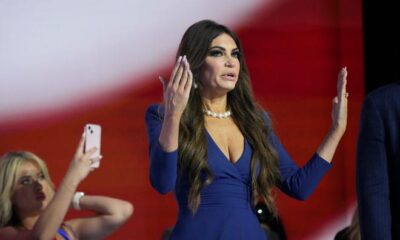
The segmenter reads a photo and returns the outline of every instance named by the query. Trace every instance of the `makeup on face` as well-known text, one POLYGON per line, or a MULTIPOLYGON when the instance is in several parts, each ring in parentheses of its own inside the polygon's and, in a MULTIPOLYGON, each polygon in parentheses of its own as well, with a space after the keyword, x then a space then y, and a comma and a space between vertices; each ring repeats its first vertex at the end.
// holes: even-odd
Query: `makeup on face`
POLYGON ((203 88, 203 94, 209 96, 221 96, 234 89, 237 81, 240 69, 240 52, 235 42, 231 36, 227 34, 221 34, 213 40, 209 49, 208 48, 208 53, 202 66, 200 78, 203 88))
POLYGON ((45 189, 44 185, 46 185, 47 181, 45 176, 43 172, 38 169, 33 163, 27 162, 22 165, 18 175, 19 175, 17 179, 17 190, 21 192, 22 191, 29 191, 27 192, 33 191, 34 196, 33 196, 36 200, 41 201, 45 200, 46 198, 45 189))

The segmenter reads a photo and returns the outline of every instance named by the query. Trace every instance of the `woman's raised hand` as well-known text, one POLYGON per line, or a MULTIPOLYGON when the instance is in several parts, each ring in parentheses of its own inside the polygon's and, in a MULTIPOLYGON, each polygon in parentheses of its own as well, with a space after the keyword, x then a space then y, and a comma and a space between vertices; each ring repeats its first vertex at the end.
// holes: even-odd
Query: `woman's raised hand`
POLYGON ((98 159, 93 159, 92 156, 96 151, 96 148, 89 149, 85 154, 83 150, 84 147, 85 135, 82 135, 78 146, 76 150, 76 152, 70 164, 69 171, 68 169, 68 174, 73 175, 73 178, 76 185, 80 183, 94 168, 91 166, 94 162, 100 160, 98 159))
POLYGON ((333 100, 332 121, 332 125, 333 131, 336 131, 341 134, 344 134, 347 125, 348 97, 348 93, 346 89, 347 81, 347 71, 346 67, 345 67, 340 70, 338 77, 337 84, 337 95, 333 100))
POLYGON ((178 59, 168 82, 160 76, 160 80, 163 86, 164 99, 165 109, 165 114, 181 116, 186 106, 188 101, 193 80, 193 76, 188 62, 186 56, 180 56, 178 59))
POLYGON ((328 162, 331 162, 337 147, 346 129, 347 123, 348 97, 348 93, 346 89, 347 79, 347 71, 346 66, 340 70, 338 77, 337 84, 337 96, 333 99, 332 120, 332 127, 323 141, 320 145, 317 151, 318 155, 324 159, 328 162))

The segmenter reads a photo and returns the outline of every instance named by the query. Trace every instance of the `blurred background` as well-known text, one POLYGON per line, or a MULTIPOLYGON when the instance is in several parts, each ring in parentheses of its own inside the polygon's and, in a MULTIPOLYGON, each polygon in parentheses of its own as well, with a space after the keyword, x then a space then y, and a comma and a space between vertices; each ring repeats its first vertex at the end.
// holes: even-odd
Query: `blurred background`
MULTIPOLYGON (((91 194, 107 195, 128 200, 134 204, 135 212, 128 222, 109 239, 160 239, 164 230, 174 225, 178 213, 173 193, 162 196, 150 186, 148 174, 149 166, 147 138, 143 115, 150 104, 162 101, 162 87, 158 79, 159 74, 168 78, 175 60, 175 53, 184 31, 193 23, 202 19, 213 19, 232 28, 241 38, 250 72, 256 100, 272 115, 275 129, 287 149, 298 165, 303 165, 315 151, 330 127, 332 100, 336 93, 336 78, 341 67, 348 66, 349 116, 348 129, 334 158, 333 167, 307 202, 302 202, 292 199, 277 191, 278 208, 288 239, 332 239, 339 230, 349 224, 356 200, 355 191, 355 155, 360 109, 365 93, 381 85, 398 79, 399 54, 398 41, 393 27, 398 18, 390 6, 361 0, 265 0, 139 1, 117 0, 58 1, 30 0, 22 1, 0 0, 0 154, 13 150, 23 149, 34 152, 47 162, 54 182, 58 184, 65 173, 86 123, 102 124, 102 160, 100 168, 94 172, 79 186, 79 190, 91 194)), ((87 214, 72 212, 69 217, 87 214)))

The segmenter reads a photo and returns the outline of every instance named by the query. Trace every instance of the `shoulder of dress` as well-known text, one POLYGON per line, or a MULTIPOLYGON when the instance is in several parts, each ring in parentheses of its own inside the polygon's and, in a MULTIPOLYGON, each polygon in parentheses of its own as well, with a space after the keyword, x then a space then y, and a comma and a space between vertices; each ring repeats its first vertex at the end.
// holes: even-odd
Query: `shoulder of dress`
POLYGON ((152 104, 147 108, 146 113, 146 119, 151 118, 156 118, 163 119, 164 115, 164 106, 160 104, 152 104))

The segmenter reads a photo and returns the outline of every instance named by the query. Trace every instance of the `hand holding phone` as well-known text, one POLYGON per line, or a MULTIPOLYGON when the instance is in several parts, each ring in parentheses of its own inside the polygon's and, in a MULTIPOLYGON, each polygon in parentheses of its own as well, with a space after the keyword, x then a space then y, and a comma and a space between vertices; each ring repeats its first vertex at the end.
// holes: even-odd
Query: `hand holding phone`
POLYGON ((91 167, 98 168, 100 164, 101 154, 100 155, 101 145, 101 126, 97 124, 86 124, 84 128, 85 137, 84 152, 84 153, 94 147, 96 147, 96 151, 92 156, 93 163, 92 163, 91 167))

